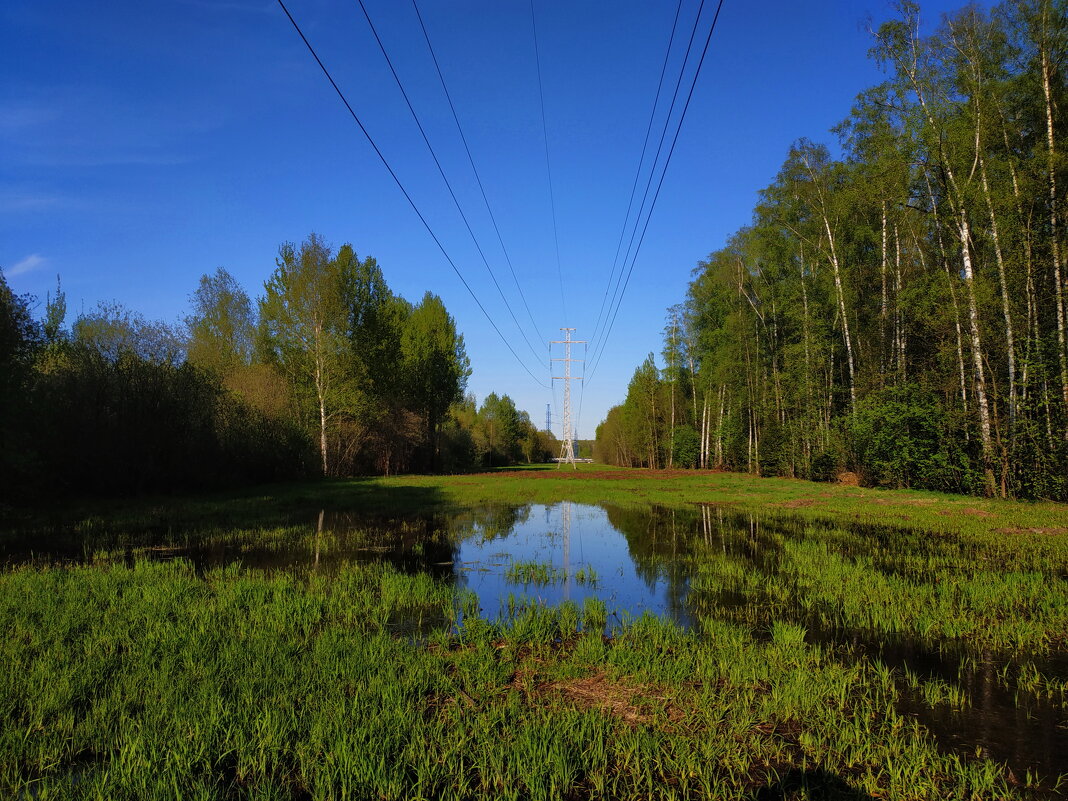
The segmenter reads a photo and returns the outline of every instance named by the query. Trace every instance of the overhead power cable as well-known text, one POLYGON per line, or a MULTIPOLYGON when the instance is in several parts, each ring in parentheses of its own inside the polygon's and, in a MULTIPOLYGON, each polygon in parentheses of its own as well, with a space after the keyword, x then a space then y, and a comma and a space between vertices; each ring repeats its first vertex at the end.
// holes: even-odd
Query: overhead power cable
MULTIPOLYGON (((652 159, 641 202, 631 228, 630 238, 611 291, 611 299, 608 305, 609 317, 617 302, 628 260, 631 256, 639 227, 648 202, 652 184, 658 168, 669 128, 674 117, 680 91, 690 60, 705 5, 705 0, 701 0, 691 28, 690 34, 676 80, 671 100, 665 115, 655 155, 652 159)), ((598 339, 596 346, 602 346, 599 336, 601 329, 595 329, 595 336, 590 338, 598 339)), ((628 226, 629 218, 624 224, 623 234, 628 226)), ((609 318, 605 317, 603 322, 606 326, 609 318)))
POLYGON ((584 374, 580 381, 580 393, 578 409, 578 413, 576 417, 574 437, 577 440, 581 438, 578 433, 581 423, 582 407, 586 382, 585 381, 585 376, 584 374))
MULTIPOLYGON (((441 177, 482 260, 491 279, 523 339, 536 359, 539 358, 513 311, 498 281, 446 174, 423 126, 421 120, 412 103, 370 16, 363 0, 356 0, 366 20, 404 100, 429 151, 441 177)), ((546 369, 551 366, 546 364, 546 369)))
POLYGON ((614 258, 611 267, 591 339, 596 341, 599 332, 603 314, 618 263, 623 242, 633 206, 637 187, 647 152, 656 110, 658 106, 681 12, 682 0, 678 0, 676 12, 658 83, 657 89, 650 113, 641 154, 633 182, 629 200, 614 258))
POLYGON ((565 326, 568 326, 567 320, 566 297, 562 273, 558 229, 550 157, 550 152, 547 127, 542 75, 540 63, 540 55, 538 41, 534 0, 530 0, 531 17, 534 47, 538 81, 539 95, 541 113, 550 203, 553 227, 556 258, 561 296, 562 312, 565 326))
POLYGON ((444 92, 474 175, 512 277, 534 331, 538 334, 538 325, 534 319, 526 298, 518 279, 493 211, 462 126, 438 60, 416 0, 412 0, 413 7, 444 92))
POLYGON ((544 388, 549 387, 537 378, 513 349, 468 283, 394 170, 360 119, 288 9, 283 0, 276 0, 343 104, 385 167, 442 254, 452 269, 509 351, 534 381, 544 388))
POLYGON ((715 30, 724 0, 719 0, 692 80, 668 154, 639 239, 628 269, 627 276, 607 330, 602 340, 602 345, 590 374, 590 380, 596 371, 613 328, 615 320, 634 269, 635 264, 642 245, 672 157, 689 107, 693 97, 695 88, 708 51, 712 36, 715 30))

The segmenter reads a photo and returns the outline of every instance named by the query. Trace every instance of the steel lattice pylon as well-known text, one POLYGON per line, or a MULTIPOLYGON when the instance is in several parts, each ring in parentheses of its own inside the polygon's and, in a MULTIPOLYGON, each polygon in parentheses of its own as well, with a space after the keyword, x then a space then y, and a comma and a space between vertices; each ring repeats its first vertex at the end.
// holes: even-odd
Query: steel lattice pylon
MULTIPOLYGON (((571 340, 571 333, 577 329, 571 328, 561 328, 565 336, 564 340, 551 341, 550 344, 564 344, 564 358, 553 358, 552 361, 559 361, 564 363, 564 376, 552 376, 553 380, 562 379, 564 383, 563 428, 563 438, 558 465, 569 462, 577 470, 572 423, 570 384, 572 378, 570 366, 571 362, 584 362, 584 359, 571 359, 571 345, 576 344, 587 345, 585 340, 571 340)), ((584 376, 577 376, 578 380, 582 380, 584 376)))

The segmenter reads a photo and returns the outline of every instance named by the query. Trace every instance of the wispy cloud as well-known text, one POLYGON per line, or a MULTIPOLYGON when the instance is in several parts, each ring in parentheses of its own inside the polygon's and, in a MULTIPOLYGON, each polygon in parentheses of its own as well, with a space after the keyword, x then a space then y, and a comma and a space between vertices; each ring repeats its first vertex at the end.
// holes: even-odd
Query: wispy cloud
POLYGON ((10 278, 25 274, 39 269, 43 267, 48 263, 48 259, 37 253, 34 253, 27 256, 15 264, 9 269, 5 271, 7 277, 10 278))
POLYGON ((224 0, 181 0, 188 5, 192 5, 215 11, 234 11, 264 14, 272 14, 277 13, 276 3, 270 2, 246 3, 236 2, 228 2, 224 0))
POLYGON ((8 165, 18 168, 94 168, 120 166, 179 166, 196 160, 192 150, 194 141, 212 133, 223 123, 225 113, 212 108, 191 107, 169 101, 146 101, 103 85, 35 87, 38 98, 0 98, 0 148, 8 165))
POLYGON ((8 213, 40 210, 38 209, 54 208, 65 203, 65 199, 54 193, 29 190, 25 191, 9 190, 0 188, 0 212, 8 213))
POLYGON ((0 114, 0 133, 9 134, 19 133, 53 123, 60 118, 61 112, 59 108, 46 105, 27 103, 5 105, 0 114))

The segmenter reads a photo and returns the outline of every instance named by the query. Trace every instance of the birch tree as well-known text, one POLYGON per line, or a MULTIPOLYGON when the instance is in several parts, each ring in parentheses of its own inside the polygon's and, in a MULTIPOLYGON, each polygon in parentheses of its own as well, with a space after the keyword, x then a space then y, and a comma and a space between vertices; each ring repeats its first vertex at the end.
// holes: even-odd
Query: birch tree
POLYGON ((274 272, 265 285, 265 294, 260 303, 260 323, 269 358, 279 365, 298 391, 299 414, 317 434, 321 468, 324 475, 331 475, 333 464, 329 447, 328 429, 342 409, 353 388, 352 363, 346 331, 346 311, 344 301, 342 276, 338 261, 321 237, 313 233, 298 247, 288 242, 280 247, 274 272))

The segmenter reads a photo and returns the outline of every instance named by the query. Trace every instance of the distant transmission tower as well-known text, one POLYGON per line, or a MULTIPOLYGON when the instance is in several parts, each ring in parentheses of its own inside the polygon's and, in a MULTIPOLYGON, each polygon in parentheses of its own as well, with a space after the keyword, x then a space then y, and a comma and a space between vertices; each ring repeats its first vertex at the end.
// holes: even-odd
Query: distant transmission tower
MULTIPOLYGON (((571 345, 576 344, 586 345, 586 341, 572 340, 571 333, 575 328, 561 328, 565 335, 565 340, 550 341, 550 344, 563 344, 565 349, 563 358, 554 358, 550 360, 564 362, 564 376, 552 376, 553 380, 562 379, 564 383, 563 428, 563 435, 558 466, 566 462, 571 464, 577 470, 572 423, 570 385, 572 378, 570 366, 571 362, 584 362, 584 359, 571 359, 571 345)), ((582 380, 584 376, 579 376, 577 380, 582 380)))
POLYGON ((546 420, 545 429, 546 433, 551 433, 551 404, 547 403, 546 408, 546 420))

